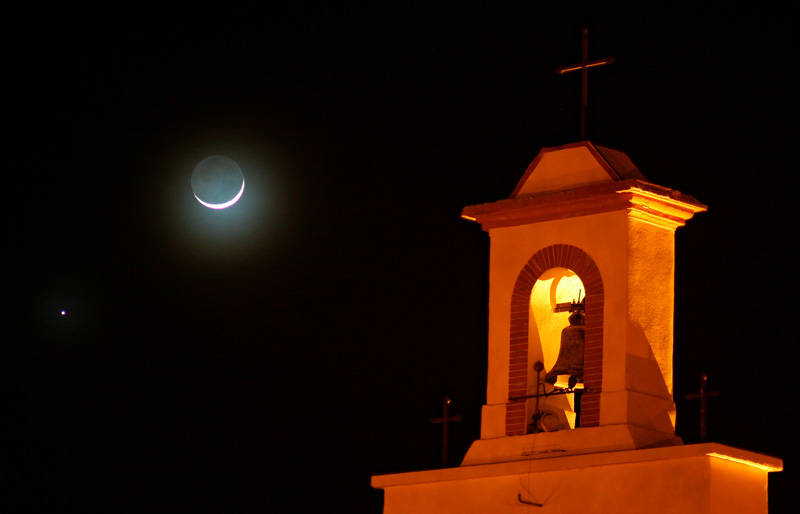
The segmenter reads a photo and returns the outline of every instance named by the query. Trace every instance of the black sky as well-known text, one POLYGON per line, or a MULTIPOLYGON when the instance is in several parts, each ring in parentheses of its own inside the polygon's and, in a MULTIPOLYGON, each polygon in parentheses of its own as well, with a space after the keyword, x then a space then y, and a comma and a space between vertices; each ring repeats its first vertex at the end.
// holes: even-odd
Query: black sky
POLYGON ((15 481, 28 506, 80 506, 88 511, 185 512, 320 511, 381 512, 382 493, 369 489, 370 474, 433 468, 440 458, 440 428, 429 424, 447 393, 464 419, 450 434, 453 466, 479 434, 480 407, 485 401, 489 237, 459 216, 462 206, 506 199, 539 149, 579 140, 579 77, 555 75, 554 68, 580 59, 580 24, 588 24, 590 59, 614 55, 614 64, 590 73, 589 140, 625 150, 650 181, 688 193, 710 207, 677 232, 675 370, 678 434, 688 443, 699 442, 698 407, 683 400, 705 370, 721 396, 710 403, 711 440, 784 458, 787 471, 770 477, 770 512, 788 512, 798 448, 792 415, 797 403, 790 390, 797 358, 794 199, 796 116, 795 48, 787 13, 765 4, 736 11, 654 4, 634 9, 562 1, 559 9, 497 3, 479 8, 389 5, 271 8, 258 4, 210 9, 136 5, 123 12, 46 12, 21 24, 26 33, 11 61, 15 86, 10 108, 24 113, 12 129, 15 175, 33 201, 12 203, 11 229, 16 267, 8 270, 13 302, 7 364, 12 430, 21 442, 15 481), (227 212, 210 212, 192 200, 189 179, 195 163, 216 153, 239 161, 249 182, 243 200, 227 212))

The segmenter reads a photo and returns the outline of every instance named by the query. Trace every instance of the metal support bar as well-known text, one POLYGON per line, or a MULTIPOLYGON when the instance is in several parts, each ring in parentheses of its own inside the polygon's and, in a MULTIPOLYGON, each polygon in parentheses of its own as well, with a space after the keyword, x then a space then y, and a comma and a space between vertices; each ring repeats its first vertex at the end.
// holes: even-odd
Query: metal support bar
POLYGON ((507 399, 510 401, 518 401, 531 398, 547 397, 556 395, 573 394, 584 394, 593 392, 591 388, 586 388, 581 390, 571 389, 566 389, 556 390, 552 392, 548 393, 544 393, 531 395, 510 397, 507 399))

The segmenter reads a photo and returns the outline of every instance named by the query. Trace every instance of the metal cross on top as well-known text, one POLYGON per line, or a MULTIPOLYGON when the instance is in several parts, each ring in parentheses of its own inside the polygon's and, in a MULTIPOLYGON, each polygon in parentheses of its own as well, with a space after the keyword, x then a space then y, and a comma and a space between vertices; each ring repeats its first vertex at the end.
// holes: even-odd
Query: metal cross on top
POLYGON ((582 31, 582 58, 581 63, 573 65, 563 66, 556 69, 557 74, 563 74, 580 70, 581 72, 581 140, 586 140, 586 115, 588 80, 588 69, 613 63, 615 58, 609 57, 592 61, 588 61, 588 30, 584 24, 582 31))
POLYGON ((439 423, 443 424, 442 451, 442 466, 447 467, 448 432, 448 426, 449 422, 458 422, 462 419, 460 415, 454 416, 449 416, 449 407, 451 400, 449 397, 445 396, 443 404, 443 416, 438 418, 432 418, 431 422, 435 424, 439 423))
POLYGON ((701 375, 701 384, 699 393, 688 394, 685 399, 689 400, 700 399, 701 401, 700 411, 701 417, 700 423, 701 427, 701 440, 706 443, 707 440, 707 423, 706 418, 707 402, 707 398, 719 396, 720 392, 718 391, 707 392, 707 384, 708 376, 704 371, 701 375))

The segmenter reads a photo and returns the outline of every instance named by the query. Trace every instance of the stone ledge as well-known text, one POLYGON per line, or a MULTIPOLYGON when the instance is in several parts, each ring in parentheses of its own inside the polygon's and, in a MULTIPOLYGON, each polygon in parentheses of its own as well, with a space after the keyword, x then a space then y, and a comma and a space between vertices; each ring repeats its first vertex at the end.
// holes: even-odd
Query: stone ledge
POLYGON ((753 467, 765 472, 783 471, 783 461, 778 458, 716 443, 674 446, 670 447, 589 453, 580 455, 552 456, 533 458, 528 457, 519 461, 473 465, 462 465, 462 467, 372 476, 371 487, 382 489, 389 487, 413 485, 418 484, 526 474, 624 464, 706 457, 710 459, 720 459, 744 466, 753 467))

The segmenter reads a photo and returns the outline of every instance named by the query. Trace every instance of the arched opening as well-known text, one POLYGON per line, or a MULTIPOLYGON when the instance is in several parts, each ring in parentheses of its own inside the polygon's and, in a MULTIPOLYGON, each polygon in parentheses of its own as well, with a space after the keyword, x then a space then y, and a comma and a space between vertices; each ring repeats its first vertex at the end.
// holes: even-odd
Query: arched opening
MULTIPOLYGON (((535 373, 531 372, 536 361, 544 359, 545 350, 542 345, 542 336, 535 317, 531 315, 531 301, 534 294, 539 295, 540 291, 532 292, 538 281, 542 277, 541 291, 548 291, 545 297, 552 294, 555 282, 555 296, 559 298, 558 284, 562 283, 565 292, 577 286, 570 281, 562 282, 572 275, 577 276, 585 292, 585 314, 584 379, 585 390, 580 403, 580 427, 598 426, 600 418, 600 396, 602 384, 604 294, 602 277, 592 258, 579 248, 568 245, 554 245, 537 251, 520 271, 512 293, 511 306, 509 359, 509 402, 506 408, 506 435, 520 435, 526 433, 530 421, 527 416, 529 399, 519 400, 531 394, 531 385, 535 387, 535 373), (570 273, 556 270, 550 275, 545 275, 553 268, 561 268, 570 273), (550 279, 550 286, 543 285, 550 279)), ((552 299, 543 304, 552 304, 552 299)), ((547 350, 551 355, 556 350, 547 350)))

